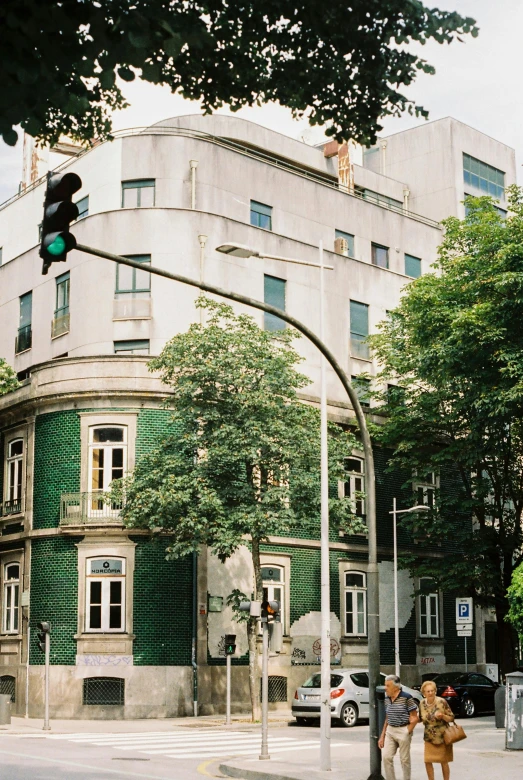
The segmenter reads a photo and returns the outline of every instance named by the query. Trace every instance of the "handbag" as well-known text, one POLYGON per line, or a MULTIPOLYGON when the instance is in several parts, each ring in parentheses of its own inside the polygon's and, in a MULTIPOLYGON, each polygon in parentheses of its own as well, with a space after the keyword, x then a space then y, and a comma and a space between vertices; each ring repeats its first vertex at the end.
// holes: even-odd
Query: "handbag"
POLYGON ((445 744, 448 745, 458 742, 467 738, 467 736, 462 726, 454 722, 448 723, 448 725, 443 734, 445 744))

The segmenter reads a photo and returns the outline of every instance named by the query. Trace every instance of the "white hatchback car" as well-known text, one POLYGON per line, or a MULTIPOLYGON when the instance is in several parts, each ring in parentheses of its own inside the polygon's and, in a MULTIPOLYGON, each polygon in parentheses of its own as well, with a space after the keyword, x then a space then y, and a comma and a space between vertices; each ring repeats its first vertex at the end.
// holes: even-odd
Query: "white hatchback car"
MULTIPOLYGON (((369 688, 368 671, 364 669, 331 669, 331 718, 339 720, 341 725, 345 727, 354 727, 359 720, 369 718, 369 688)), ((319 673, 315 673, 300 687, 296 690, 292 706, 292 714, 296 719, 297 725, 306 725, 310 720, 320 718, 320 697, 321 677, 319 673)), ((403 690, 410 695, 419 703, 422 698, 420 692, 403 685, 403 690)), ((385 679, 385 675, 381 672, 380 681, 383 686, 385 679)))

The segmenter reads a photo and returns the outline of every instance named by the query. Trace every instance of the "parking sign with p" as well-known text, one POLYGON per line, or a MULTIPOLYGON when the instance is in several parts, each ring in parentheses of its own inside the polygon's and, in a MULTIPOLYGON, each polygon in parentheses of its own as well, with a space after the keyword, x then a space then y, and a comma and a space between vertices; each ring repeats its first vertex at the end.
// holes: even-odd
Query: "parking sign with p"
POLYGON ((465 598, 456 598, 456 624, 473 624, 473 602, 472 598, 467 597, 465 598))

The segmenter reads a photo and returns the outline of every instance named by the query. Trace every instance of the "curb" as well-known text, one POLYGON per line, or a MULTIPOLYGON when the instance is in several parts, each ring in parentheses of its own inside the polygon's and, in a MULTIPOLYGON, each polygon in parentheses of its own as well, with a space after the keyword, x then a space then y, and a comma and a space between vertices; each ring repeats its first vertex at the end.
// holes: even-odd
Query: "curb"
POLYGON ((299 780, 297 775, 292 776, 272 773, 268 773, 262 770, 256 770, 246 769, 226 764, 219 764, 219 771, 227 777, 238 778, 241 780, 299 780))

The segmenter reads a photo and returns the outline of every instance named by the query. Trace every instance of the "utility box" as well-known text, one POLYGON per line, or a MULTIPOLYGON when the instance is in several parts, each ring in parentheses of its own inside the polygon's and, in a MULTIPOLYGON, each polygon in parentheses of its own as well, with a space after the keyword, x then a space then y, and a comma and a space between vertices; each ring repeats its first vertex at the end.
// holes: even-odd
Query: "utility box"
POLYGON ((385 721, 386 716, 385 705, 385 686, 376 686, 376 698, 378 718, 378 735, 381 735, 385 721))
POLYGON ((506 675, 506 749, 511 750, 523 750, 523 673, 519 672, 515 672, 506 675))
POLYGON ((0 694, 0 725, 9 725, 11 722, 11 694, 0 694))

